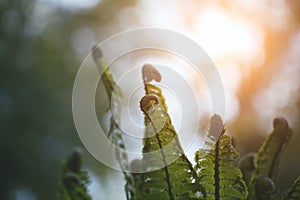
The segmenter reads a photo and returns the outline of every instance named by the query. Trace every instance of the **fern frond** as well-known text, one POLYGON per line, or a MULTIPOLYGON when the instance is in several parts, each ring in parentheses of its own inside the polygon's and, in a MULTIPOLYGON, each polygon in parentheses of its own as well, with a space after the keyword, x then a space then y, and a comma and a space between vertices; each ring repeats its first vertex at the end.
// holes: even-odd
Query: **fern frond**
POLYGON ((252 175, 255 169, 254 163, 254 159, 255 153, 248 153, 240 159, 238 167, 241 171, 243 175, 243 178, 247 185, 249 186, 252 175))
POLYGON ((282 151, 287 144, 290 138, 292 133, 290 129, 289 130, 288 122, 283 118, 275 118, 273 124, 274 128, 273 132, 269 135, 267 136, 255 157, 254 158, 254 163, 256 168, 255 172, 257 176, 263 175, 272 178, 274 178, 276 167, 282 151))
POLYGON ((254 163, 255 169, 251 178, 249 188, 251 192, 250 193, 249 199, 256 199, 261 194, 256 193, 255 186, 257 183, 259 177, 264 177, 264 176, 268 177, 273 180, 274 180, 276 174, 275 172, 278 167, 278 164, 280 156, 286 146, 292 135, 292 131, 289 127, 288 122, 283 118, 274 118, 273 125, 274 129, 271 134, 268 135, 264 141, 258 152, 254 157, 254 163))
POLYGON ((127 199, 131 199, 133 195, 133 178, 132 174, 128 172, 130 169, 128 158, 124 141, 122 135, 123 133, 119 126, 120 122, 120 118, 123 101, 123 95, 121 89, 116 84, 104 59, 101 50, 97 47, 92 48, 92 54, 94 61, 96 64, 100 74, 102 74, 101 79, 104 85, 110 104, 109 110, 111 111, 110 126, 108 133, 108 136, 112 142, 116 146, 115 151, 115 155, 118 162, 120 166, 123 171, 124 176, 126 180, 125 190, 127 199), (115 98, 112 99, 113 94, 115 98))
POLYGON ((178 136, 171 122, 170 116, 168 115, 165 100, 159 88, 149 83, 152 80, 160 81, 161 78, 159 73, 152 65, 145 65, 143 68, 143 77, 146 94, 142 99, 140 105, 145 117, 145 132, 142 163, 140 166, 133 165, 147 172, 135 175, 136 185, 136 191, 135 199, 141 200, 144 199, 163 199, 179 200, 192 199, 197 199, 201 196, 204 196, 203 188, 199 184, 197 176, 191 164, 185 155, 178 139, 178 136))
POLYGON ((86 186, 89 181, 89 178, 87 172, 81 169, 82 163, 82 158, 79 150, 75 150, 67 161, 63 166, 62 182, 60 186, 60 188, 57 195, 57 199, 60 200, 91 200, 91 198, 87 192, 87 190, 86 186))
POLYGON ((254 185, 255 191, 256 196, 255 199, 264 200, 270 200, 275 193, 276 187, 272 179, 266 176, 259 176, 255 181, 254 185))
POLYGON ((281 199, 282 200, 299 200, 300 198, 300 175, 294 182, 290 189, 289 190, 281 199))
MULTIPOLYGON (((205 188, 207 195, 207 199, 246 199, 248 194, 247 186, 242 178, 242 174, 240 170, 236 167, 239 158, 239 154, 237 150, 233 147, 231 138, 229 135, 225 135, 225 129, 223 123, 219 124, 221 117, 214 115, 211 122, 217 125, 217 127, 213 126, 215 128, 210 128, 209 131, 220 131, 220 135, 213 149, 210 150, 203 150, 201 149, 195 153, 195 158, 196 164, 195 168, 197 172, 200 179, 201 185, 205 188), (218 123, 214 123, 217 121, 218 123), (202 152, 206 151, 206 153, 202 152)), ((211 132, 210 135, 219 135, 218 133, 211 132)))

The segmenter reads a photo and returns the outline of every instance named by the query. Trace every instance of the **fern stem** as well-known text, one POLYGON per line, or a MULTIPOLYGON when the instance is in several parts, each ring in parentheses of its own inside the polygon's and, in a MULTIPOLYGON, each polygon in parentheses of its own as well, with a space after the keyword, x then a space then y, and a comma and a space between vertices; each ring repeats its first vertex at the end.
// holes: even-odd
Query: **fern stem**
POLYGON ((115 146, 116 146, 115 150, 115 154, 117 161, 123 172, 127 184, 125 185, 126 197, 128 200, 133 198, 134 193, 131 186, 134 182, 132 174, 128 173, 129 167, 128 155, 126 153, 122 153, 121 149, 126 152, 125 144, 122 135, 123 133, 118 124, 120 121, 120 116, 122 104, 123 97, 121 89, 117 86, 111 74, 108 66, 106 63, 101 50, 95 45, 92 50, 92 56, 96 65, 97 69, 101 76, 101 80, 104 85, 107 95, 109 102, 116 104, 116 109, 113 109, 110 103, 109 107, 112 113, 109 131, 107 135, 115 146), (113 91, 116 93, 116 100, 112 100, 113 91))
POLYGON ((215 171, 214 177, 215 181, 215 199, 218 200, 220 199, 220 182, 219 184, 220 180, 219 175, 220 174, 219 169, 219 145, 220 141, 219 138, 216 144, 215 159, 214 171, 215 171))
POLYGON ((147 112, 141 105, 141 107, 142 109, 145 115, 145 116, 150 123, 155 133, 158 144, 160 149, 160 153, 161 153, 164 166, 163 169, 165 172, 167 185, 168 189, 168 193, 170 198, 170 200, 174 200, 173 192, 172 190, 170 178, 168 169, 166 160, 166 156, 163 150, 163 146, 162 146, 160 138, 155 126, 153 124, 150 117, 147 112))
POLYGON ((220 154, 220 141, 221 137, 225 134, 225 129, 223 125, 222 126, 222 127, 220 135, 216 143, 215 158, 214 170, 215 174, 214 173, 215 185, 215 200, 219 200, 220 198, 220 172, 219 167, 220 167, 219 163, 220 159, 219 160, 220 154))
POLYGON ((285 139, 282 140, 280 146, 281 147, 277 149, 273 159, 272 162, 270 170, 268 174, 268 177, 272 177, 274 169, 276 169, 275 165, 276 165, 278 160, 285 145, 287 143, 291 136, 291 132, 288 129, 288 124, 286 120, 284 119, 276 118, 273 123, 274 125, 274 129, 279 124, 283 124, 287 127, 286 130, 287 130, 285 135, 285 139))

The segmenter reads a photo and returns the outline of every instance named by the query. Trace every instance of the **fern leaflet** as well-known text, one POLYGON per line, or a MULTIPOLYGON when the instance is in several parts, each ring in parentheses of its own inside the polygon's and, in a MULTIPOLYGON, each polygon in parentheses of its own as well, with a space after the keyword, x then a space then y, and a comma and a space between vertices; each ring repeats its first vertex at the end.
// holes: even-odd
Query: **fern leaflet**
POLYGON ((133 166, 144 170, 146 173, 137 174, 135 175, 136 185, 136 191, 135 199, 141 200, 144 199, 167 199, 174 200, 197 199, 201 196, 204 196, 203 188, 199 184, 197 176, 191 164, 185 155, 178 139, 178 136, 171 122, 170 117, 167 112, 167 107, 163 96, 160 89, 154 85, 149 83, 153 80, 160 81, 161 79, 159 72, 152 65, 143 65, 143 77, 146 94, 141 100, 140 105, 145 117, 145 132, 142 163, 138 166, 133 166))
POLYGON ((195 153, 195 158, 196 164, 195 168, 198 174, 201 183, 205 189, 207 194, 207 199, 215 200, 226 199, 246 199, 248 192, 247 187, 245 183, 242 178, 242 173, 236 166, 239 158, 239 154, 235 148, 233 147, 231 137, 225 134, 225 129, 223 123, 220 124, 221 119, 218 115, 214 115, 211 120, 211 124, 216 124, 218 127, 210 126, 209 135, 220 135, 215 145, 212 150, 207 150, 201 149, 195 153), (222 131, 219 133, 214 133, 214 131, 222 131))
POLYGON ((122 170, 126 180, 126 184, 125 188, 126 194, 127 199, 131 199, 133 194, 133 179, 132 174, 128 172, 130 168, 126 151, 125 144, 123 140, 122 133, 123 133, 119 126, 120 122, 120 117, 123 99, 123 95, 121 90, 116 84, 103 57, 101 50, 97 47, 92 48, 92 54, 94 61, 96 64, 101 75, 102 73, 101 79, 104 85, 108 98, 111 103, 109 109, 110 109, 112 115, 110 119, 110 127, 108 132, 108 136, 116 147, 115 150, 115 155, 118 162, 122 170), (113 94, 115 98, 112 99, 113 94))
POLYGON ((82 158, 79 150, 75 150, 67 161, 67 162, 63 164, 63 168, 62 181, 60 188, 57 195, 57 199, 60 200, 91 200, 91 197, 88 195, 86 185, 89 181, 88 175, 87 172, 82 170, 81 168, 82 162, 82 158))
MULTIPOLYGON (((254 163, 255 169, 251 178, 249 187, 250 191, 249 199, 257 199, 258 196, 262 195, 256 192, 263 190, 256 190, 257 180, 258 182, 260 178, 265 176, 271 179, 275 179, 275 172, 277 168, 280 156, 286 146, 292 135, 292 131, 289 127, 288 122, 283 118, 275 118, 273 123, 274 129, 271 134, 268 135, 264 141, 258 152, 254 157, 254 163)), ((267 192, 264 189, 263 192, 267 192)), ((276 191, 273 191, 273 195, 274 193, 276 191)))
POLYGON ((284 197, 281 198, 281 200, 296 200, 300 199, 300 177, 298 177, 294 182, 292 186, 284 197))

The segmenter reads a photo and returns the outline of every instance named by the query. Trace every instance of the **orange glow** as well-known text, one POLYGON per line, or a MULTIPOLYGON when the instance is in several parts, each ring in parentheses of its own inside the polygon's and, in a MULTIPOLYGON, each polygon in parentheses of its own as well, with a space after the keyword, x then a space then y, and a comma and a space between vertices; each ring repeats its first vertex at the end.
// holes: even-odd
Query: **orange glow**
POLYGON ((197 17, 194 25, 195 27, 195 37, 197 41, 207 52, 211 56, 213 60, 217 62, 221 60, 224 62, 224 59, 229 59, 232 61, 236 61, 246 63, 252 60, 256 59, 262 55, 263 35, 261 30, 256 24, 252 23, 238 16, 232 14, 221 8, 215 7, 206 7, 197 17))

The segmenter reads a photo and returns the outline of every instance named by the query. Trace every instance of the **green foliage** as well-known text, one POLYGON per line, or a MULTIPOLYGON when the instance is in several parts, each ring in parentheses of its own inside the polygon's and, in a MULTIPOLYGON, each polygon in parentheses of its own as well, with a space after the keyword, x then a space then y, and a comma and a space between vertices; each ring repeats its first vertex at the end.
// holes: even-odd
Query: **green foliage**
POLYGON ((123 133, 119 126, 120 120, 120 115, 122 106, 123 98, 122 91, 116 84, 103 57, 101 50, 95 46, 92 50, 92 55, 97 67, 100 74, 102 74, 101 79, 105 87, 107 95, 109 100, 113 105, 110 104, 109 110, 111 111, 110 126, 108 133, 108 136, 114 145, 116 146, 115 151, 115 155, 118 162, 122 170, 125 177, 127 183, 125 187, 126 195, 128 199, 132 198, 133 193, 133 189, 132 185, 133 183, 133 179, 132 174, 128 173, 129 167, 128 157, 126 153, 125 154, 126 150, 122 135, 123 133), (113 94, 115 98, 114 98, 113 102, 112 99, 113 94))
POLYGON ((185 199, 196 199, 197 196, 204 196, 203 191, 196 174, 191 164, 185 155, 178 140, 178 136, 171 122, 170 116, 168 115, 165 100, 159 88, 149 83, 152 80, 160 81, 159 73, 151 65, 145 65, 143 68, 143 76, 146 95, 142 99, 140 105, 145 117, 145 132, 143 154, 144 155, 139 165, 134 167, 137 169, 145 171, 145 173, 135 174, 135 199, 170 199, 174 200, 185 199))
POLYGON ((240 159, 238 167, 242 172, 245 183, 249 186, 250 182, 250 180, 255 169, 254 163, 254 159, 255 153, 248 153, 240 159))
POLYGON ((290 189, 285 196, 280 199, 284 200, 299 200, 300 198, 300 177, 298 177, 293 184, 290 189))
MULTIPOLYGON (((163 163, 164 168, 151 172, 147 172, 140 174, 135 174, 135 179, 136 199, 179 199, 177 190, 173 191, 181 184, 181 189, 187 194, 184 199, 194 198, 199 199, 268 199, 276 198, 276 187, 273 180, 280 155, 286 146, 291 137, 292 132, 289 128, 286 120, 282 118, 278 118, 274 120, 274 130, 265 140, 257 154, 252 153, 247 155, 239 162, 239 154, 233 145, 231 136, 225 134, 225 130, 222 119, 215 114, 212 118, 210 124, 208 138, 211 140, 207 143, 213 148, 211 150, 201 149, 195 153, 195 159, 196 163, 195 170, 190 170, 190 163, 187 159, 181 147, 176 133, 167 112, 167 106, 159 88, 149 83, 154 80, 159 82, 161 77, 158 71, 150 65, 146 64, 142 70, 146 94, 141 101, 141 109, 145 116, 145 135, 143 153, 145 154, 141 163, 133 162, 132 167, 141 169, 146 164, 152 170, 151 165, 159 167, 159 163, 163 163), (179 159, 167 166, 168 160, 178 153, 179 159), (193 181, 188 183, 194 183, 192 188, 186 187, 186 181, 178 181, 181 180, 191 180, 191 176, 193 181), (177 179, 172 178, 172 171, 176 171, 177 179), (198 186, 200 190, 195 194, 194 186, 198 186), (155 151, 161 152, 152 155, 146 154, 155 151), (250 193, 249 195, 247 185, 250 185, 250 193), (193 172, 190 174, 181 171, 193 172), (165 146, 169 145, 170 150, 165 146), (237 167, 238 162, 240 169, 237 167), (195 171, 198 173, 194 176, 195 171)), ((295 192, 297 187, 293 186, 291 190, 295 192)))
POLYGON ((254 159, 255 171, 255 175, 253 176, 258 176, 262 175, 267 176, 271 178, 274 178, 275 174, 276 166, 278 166, 278 162, 281 154, 283 150, 286 146, 289 141, 290 137, 291 139, 292 133, 290 129, 289 130, 288 122, 283 118, 276 118, 273 123, 274 129, 272 133, 267 136, 261 147, 258 152, 255 156, 254 159))
POLYGON ((207 199, 246 199, 248 192, 247 187, 242 177, 242 173, 236 166, 239 158, 239 154, 235 148, 233 147, 231 138, 229 135, 225 135, 225 130, 222 122, 221 125, 219 122, 221 118, 215 114, 211 119, 211 124, 216 124, 218 125, 211 126, 209 136, 218 135, 221 129, 221 134, 219 138, 216 143, 211 150, 205 150, 201 149, 195 153, 196 169, 201 183, 205 189, 207 194, 207 199))
MULTIPOLYGON (((121 89, 117 87, 104 61, 100 50, 96 46, 91 53, 102 75, 101 79, 105 87, 109 100, 112 100, 111 96, 116 95, 112 102, 113 106, 108 108, 114 117, 111 118, 108 136, 116 146, 116 158, 123 170, 127 182, 125 188, 127 200, 142 200, 146 199, 153 200, 165 200, 206 199, 211 200, 258 199, 262 200, 279 199, 279 193, 274 182, 279 158, 291 137, 292 132, 284 118, 275 118, 273 132, 267 136, 258 152, 247 154, 239 161, 239 153, 233 144, 231 136, 227 135, 221 117, 217 115, 212 116, 208 130, 207 145, 210 149, 199 149, 195 154, 195 164, 194 168, 183 151, 176 131, 169 115, 165 99, 160 88, 153 84, 153 80, 160 83, 161 75, 152 65, 147 64, 143 66, 142 72, 144 84, 145 95, 140 102, 140 108, 144 115, 144 121, 145 127, 143 143, 143 156, 141 160, 134 160, 129 167, 134 173, 126 172, 129 168, 125 145, 122 136, 122 132, 118 125, 120 121, 120 114, 123 100, 121 89)), ((91 199, 86 192, 87 174, 81 170, 81 157, 75 152, 64 166, 62 186, 58 196, 60 200, 91 199)), ((282 199, 300 199, 300 178, 298 178, 290 189, 282 199)))
POLYGON ((82 167, 82 158, 79 148, 72 153, 72 154, 67 161, 63 164, 62 179, 59 190, 57 195, 57 199, 60 200, 91 200, 91 198, 87 192, 87 190, 86 186, 89 181, 89 178, 87 172, 81 169, 82 167))
POLYGON ((249 199, 256 199, 261 196, 266 196, 267 193, 267 198, 261 198, 266 199, 271 198, 272 195, 275 194, 275 189, 271 186, 271 182, 275 177, 276 173, 275 172, 278 165, 279 159, 281 154, 286 146, 292 135, 292 131, 290 129, 286 120, 282 118, 276 118, 273 123, 274 129, 272 133, 266 137, 266 138, 258 152, 254 157, 254 165, 255 169, 252 175, 249 188, 251 192, 250 193, 249 199), (262 181, 262 177, 265 181, 269 182, 270 187, 265 183, 266 188, 258 190, 255 188, 258 188, 257 185, 260 185, 262 181), (270 180, 266 181, 268 176, 270 180), (264 193, 265 194, 260 194, 260 191, 264 193))
POLYGON ((266 176, 258 176, 254 184, 255 192, 255 199, 266 200, 271 199, 275 192, 276 188, 276 187, 272 179, 266 176))

